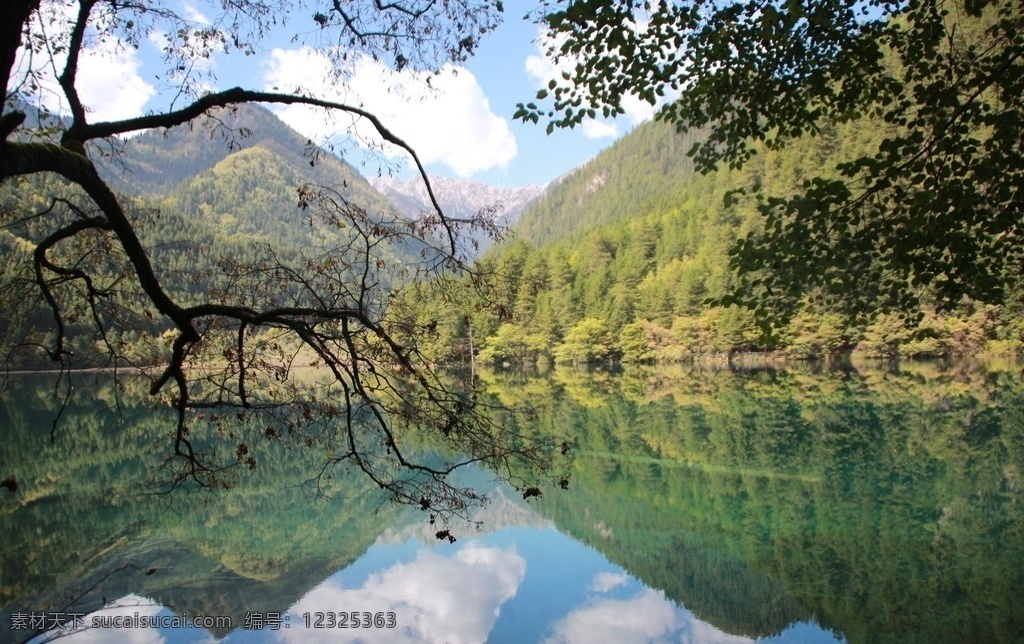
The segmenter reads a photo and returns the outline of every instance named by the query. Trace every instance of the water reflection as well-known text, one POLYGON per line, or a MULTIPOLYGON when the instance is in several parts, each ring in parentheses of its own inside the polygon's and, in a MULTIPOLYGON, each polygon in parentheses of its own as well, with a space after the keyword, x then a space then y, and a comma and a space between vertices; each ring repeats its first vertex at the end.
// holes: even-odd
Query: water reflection
MULTIPOLYGON (((651 589, 589 548, 550 529, 509 528, 461 543, 430 548, 415 540, 400 544, 377 544, 351 566, 324 580, 282 614, 277 628, 231 630, 220 642, 448 642, 452 644, 482 642, 692 642, 730 644, 755 642, 752 638, 731 635, 705 622, 667 598, 662 591, 651 589), (340 611, 395 612, 396 628, 349 629, 305 627, 316 614, 340 611)), ((212 632, 194 628, 121 628, 88 630, 66 635, 67 641, 166 642, 216 641, 212 632)), ((87 626, 96 616, 173 616, 172 611, 148 599, 132 595, 115 602, 115 606, 85 617, 87 626)), ((770 642, 835 642, 841 640, 815 624, 796 624, 770 642)))
MULTIPOLYGON (((465 643, 486 641, 500 615, 502 606, 515 595, 525 575, 527 566, 525 559, 512 549, 502 549, 473 541, 449 553, 420 548, 412 561, 399 560, 371 573, 360 583, 344 586, 341 573, 322 583, 289 609, 289 623, 301 624, 305 613, 330 613, 341 610, 374 613, 382 611, 395 613, 396 628, 362 629, 358 639, 368 642, 442 642, 465 643)), ((311 631, 294 629, 281 632, 280 641, 337 641, 338 633, 327 629, 311 631)))
MULTIPOLYGON (((0 497, 3 535, 1 636, 22 641, 32 633, 11 628, 14 613, 72 610, 91 615, 127 614, 228 616, 231 626, 86 631, 67 640, 123 641, 654 642, 793 642, 1022 641, 1024 615, 1016 604, 1024 585, 1024 386, 1017 370, 927 365, 901 370, 640 370, 617 376, 563 370, 538 379, 498 373, 487 376, 491 395, 506 400, 541 391, 534 431, 573 436, 576 462, 569 491, 551 490, 529 504, 506 490, 492 490, 496 502, 480 511, 484 530, 461 529, 456 544, 439 543, 419 513, 403 514, 388 506, 378 513, 374 492, 357 476, 339 481, 338 500, 318 504, 298 485, 312 461, 303 453, 263 451, 260 471, 245 484, 199 503, 187 498, 169 511, 135 492, 151 458, 154 418, 145 408, 124 407, 114 425, 98 402, 80 398, 68 413, 75 430, 61 433, 53 445, 39 439, 39 402, 48 398, 27 385, 2 403, 8 432, 0 446, 0 463, 17 471, 19 495, 0 497), (395 613, 395 629, 306 629, 307 618, 339 612, 395 613), (243 629, 252 612, 281 617, 280 628, 243 629)), ((465 483, 488 486, 490 475, 476 471, 465 483)))

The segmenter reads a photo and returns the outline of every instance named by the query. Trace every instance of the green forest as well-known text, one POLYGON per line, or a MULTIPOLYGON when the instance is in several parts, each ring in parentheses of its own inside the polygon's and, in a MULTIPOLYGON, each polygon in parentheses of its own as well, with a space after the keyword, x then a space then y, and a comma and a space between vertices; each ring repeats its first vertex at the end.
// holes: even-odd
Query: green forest
POLYGON ((554 51, 581 60, 575 69, 536 93, 537 102, 519 106, 523 121, 549 119, 548 129, 577 125, 599 110, 613 114, 632 91, 654 105, 654 96, 686 86, 679 100, 667 102, 657 122, 645 124, 556 185, 522 217, 514 232, 518 240, 493 251, 483 264, 493 273, 500 304, 493 311, 464 316, 485 364, 528 363, 546 359, 560 363, 663 362, 727 358, 751 352, 801 359, 853 354, 881 358, 1018 353, 1022 350, 1020 222, 1020 4, 1016 2, 911 4, 895 18, 872 23, 827 4, 810 16, 801 7, 709 6, 707 15, 673 4, 656 7, 649 19, 663 27, 620 38, 613 57, 596 44, 609 26, 630 18, 627 5, 616 3, 602 8, 574 6, 543 18, 566 41, 554 51), (668 64, 650 51, 672 51, 668 64))
MULTIPOLYGON (((120 191, 159 278, 173 296, 190 303, 243 291, 254 281, 253 274, 278 270, 314 275, 326 267, 343 280, 357 281, 369 261, 371 274, 384 285, 402 278, 402 271, 421 259, 422 242, 388 234, 407 226, 388 202, 349 165, 309 143, 263 108, 243 105, 191 126, 146 133, 122 143, 124 149, 102 166, 103 175, 120 191), (298 189, 311 183, 333 189, 339 203, 360 209, 368 226, 382 225, 367 261, 357 232, 343 227, 305 205, 298 189)), ((65 242, 56 247, 58 257, 95 271, 98 285, 111 290, 109 300, 99 307, 104 332, 98 333, 83 289, 69 284, 58 289, 55 296, 68 298, 67 339, 77 367, 110 366, 108 343, 126 363, 149 367, 167 359, 173 327, 159 316, 133 283, 123 279, 129 270, 126 256, 99 235, 65 242)), ((0 277, 9 305, 0 313, 8 330, 4 340, 21 345, 7 354, 8 367, 38 368, 47 362, 37 349, 55 323, 43 295, 34 288, 30 257, 34 242, 71 220, 89 215, 94 207, 85 196, 54 175, 36 175, 7 181, 0 188, 0 208, 4 213, 53 212, 58 216, 47 220, 28 218, 0 229, 0 249, 4 265, 0 277)), ((250 296, 271 301, 289 294, 254 291, 250 296)))
POLYGON ((247 611, 284 609, 414 521, 435 550, 469 542, 493 499, 513 499, 515 513, 601 555, 673 609, 739 636, 772 637, 808 623, 852 642, 1022 641, 1024 569, 1024 133, 1024 0, 651 0, 548 0, 515 9, 533 42, 507 46, 503 0, 231 0, 2 0, 0 9, 0 318, 0 486, 1 640, 15 610, 103 609, 114 598, 140 594, 171 610, 244 619, 247 611), (543 182, 585 156, 591 159, 555 180, 502 232, 501 203, 482 204, 475 215, 445 214, 427 172, 543 182), (371 159, 422 179, 427 196, 408 217, 359 174, 371 159), (109 116, 96 103, 97 63, 149 84, 152 95, 109 116), (543 128, 619 137, 598 155, 583 137, 540 139, 543 128), (438 116, 431 92, 419 101, 412 78, 443 98, 460 97, 438 116), (495 51, 519 63, 518 76, 491 73, 495 51), (475 144, 452 156, 442 144, 458 146, 464 126, 475 144), (360 88, 367 69, 381 103, 360 88))
MULTIPOLYGON (((466 339, 472 337, 477 361, 488 364, 595 364, 723 360, 757 352, 773 359, 828 359, 848 354, 887 359, 980 354, 1019 354, 1024 348, 1024 296, 1015 228, 1004 228, 999 222, 1020 219, 1012 198, 998 215, 983 194, 1003 189, 984 164, 1005 161, 1007 187, 1013 184, 1016 168, 997 146, 1019 144, 1003 137, 1015 98, 980 89, 948 107, 957 119, 969 109, 979 109, 977 122, 957 124, 962 148, 946 140, 948 120, 940 120, 928 135, 932 92, 955 92, 943 84, 962 54, 999 45, 1003 28, 1019 17, 1018 5, 996 6, 913 17, 951 34, 943 43, 893 24, 922 51, 883 49, 878 74, 889 80, 903 75, 917 83, 911 90, 893 85, 894 98, 866 99, 866 107, 818 119, 792 134, 726 135, 713 127, 692 128, 673 103, 653 122, 642 124, 593 160, 556 182, 524 213, 508 241, 480 260, 481 271, 491 276, 494 301, 471 297, 456 317, 430 306, 419 314, 459 325, 454 342, 432 344, 433 356, 442 362, 466 356, 466 339), (931 64, 913 60, 913 55, 935 57, 931 64), (976 169, 988 178, 964 178, 976 169)), ((608 80, 599 64, 588 78, 597 87, 608 80)), ((581 114, 566 110, 563 120, 576 123, 581 114)), ((565 93, 593 91, 576 86, 565 93)), ((690 96, 684 102, 716 99, 690 96)))
POLYGON ((722 303, 738 285, 738 273, 731 263, 731 252, 742 237, 764 225, 754 197, 733 194, 739 189, 774 196, 791 194, 812 174, 834 166, 878 144, 884 134, 867 119, 793 142, 781 150, 760 149, 743 169, 724 169, 708 174, 696 173, 685 153, 693 139, 658 121, 642 125, 595 159, 559 182, 529 208, 512 232, 514 239, 492 250, 479 264, 492 276, 497 302, 472 301, 471 293, 459 315, 445 310, 447 302, 420 309, 420 320, 439 319, 458 327, 450 345, 433 344, 435 358, 444 362, 461 354, 472 323, 480 362, 495 364, 531 364, 544 359, 560 363, 671 362, 725 358, 745 353, 770 353, 772 358, 828 358, 851 353, 874 358, 932 357, 983 353, 1014 354, 1024 349, 1024 325, 1018 280, 1007 281, 1007 296, 1000 305, 964 300, 951 310, 939 310, 925 288, 917 289, 920 301, 913 310, 877 311, 868 316, 851 310, 846 299, 858 297, 853 293, 808 295, 796 303, 782 326, 766 328, 747 307, 722 303))
POLYGON ((312 481, 323 462, 316 451, 291 448, 266 439, 253 447, 261 466, 246 477, 242 485, 202 496, 156 494, 145 482, 160 474, 153 467, 152 452, 161 448, 171 413, 158 413, 142 402, 147 383, 141 379, 78 381, 90 395, 77 396, 65 410, 52 395, 52 377, 42 375, 18 379, 0 398, 0 418, 7 429, 0 455, 18 481, 23 493, 0 510, 0 522, 9 541, 4 553, 4 583, 0 597, 4 612, 4 633, 10 635, 9 612, 27 604, 58 611, 70 601, 92 611, 106 603, 102 596, 118 597, 133 592, 160 598, 188 613, 229 615, 240 625, 246 610, 279 609, 292 603, 320 579, 322 571, 343 568, 363 553, 376 535, 396 521, 401 512, 364 476, 346 469, 330 481, 312 481), (58 432, 53 441, 40 439, 39 428, 49 425, 61 410, 75 430, 58 432), (324 495, 319 503, 312 499, 317 488, 324 495), (153 567, 161 574, 142 574, 153 567))
MULTIPOLYGON (((733 359, 738 355, 761 354, 770 359, 828 359, 849 354, 888 359, 980 354, 1017 354, 1024 351, 1024 295, 1014 249, 998 270, 987 267, 993 253, 981 248, 1006 243, 1006 234, 983 227, 970 233, 978 254, 963 261, 985 281, 984 298, 949 297, 949 284, 929 273, 897 274, 888 256, 872 255, 877 242, 853 223, 801 220, 800 203, 818 208, 829 199, 812 194, 835 180, 851 182, 849 170, 892 146, 916 126, 869 112, 854 118, 835 118, 785 142, 751 139, 743 163, 722 163, 715 170, 695 162, 693 152, 715 135, 714 128, 681 129, 671 116, 644 123, 583 166, 551 184, 510 229, 505 242, 490 249, 464 277, 437 277, 414 268, 430 261, 429 241, 348 165, 296 134, 263 108, 243 105, 220 111, 198 124, 145 133, 126 142, 112 161, 98 154, 104 178, 126 196, 159 278, 179 297, 245 292, 253 281, 242 272, 284 266, 298 275, 350 266, 341 278, 357 283, 360 268, 369 266, 375 286, 401 286, 374 306, 389 311, 396 332, 432 363, 532 364, 542 361, 570 364, 652 363, 733 359), (332 186, 343 201, 365 210, 372 241, 371 259, 352 245, 352 232, 310 215, 297 189, 307 183, 332 186), (385 220, 394 228, 385 233, 374 225, 385 220)), ((97 343, 110 343, 131 363, 156 363, 165 355, 169 328, 137 292, 126 307, 111 312, 105 338, 96 332, 83 297, 71 297, 68 338, 81 365, 88 366, 97 343)), ((51 316, 40 293, 28 289, 31 242, 56 224, 29 219, 0 230, 6 292, 23 294, 5 314, 7 326, 34 346, 51 316)), ((46 195, 64 194, 57 178, 29 177, 5 182, 0 197, 4 212, 39 212, 50 206, 46 195)), ((105 264, 95 267, 108 285, 119 284, 125 261, 116 249, 92 252, 83 240, 63 247, 105 264)), ((967 44, 982 43, 997 11, 1011 11, 1001 5, 976 16, 962 16, 953 29, 967 44)), ((900 247, 907 265, 923 260, 941 267, 947 251, 900 247)), ((945 221, 927 219, 914 224, 921 235, 939 235, 939 245, 959 243, 955 234, 941 242, 945 221)), ((890 51, 884 61, 896 76, 907 60, 890 51)), ((985 144, 999 131, 985 127, 969 134, 985 144)), ((9 354, 8 364, 29 366, 28 352, 9 354)), ((77 215, 57 202, 64 223, 77 215)), ((252 293, 266 302, 288 294, 252 293)), ((1003 99, 982 93, 979 98, 995 106, 1003 99)))

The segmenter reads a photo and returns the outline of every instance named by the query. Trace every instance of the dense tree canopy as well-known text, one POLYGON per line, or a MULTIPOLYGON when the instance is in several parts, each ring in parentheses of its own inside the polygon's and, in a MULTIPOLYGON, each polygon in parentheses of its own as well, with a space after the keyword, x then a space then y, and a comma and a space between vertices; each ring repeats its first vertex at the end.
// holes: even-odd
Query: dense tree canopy
POLYGON ((789 321, 773 327, 768 335, 749 307, 717 305, 734 292, 746 275, 730 267, 730 253, 738 241, 764 228, 756 200, 727 200, 724 196, 739 189, 756 190, 765 198, 787 199, 801 190, 804 179, 879 145, 886 135, 865 119, 825 127, 817 137, 801 137, 782 148, 766 149, 763 144, 743 168, 721 168, 706 174, 694 173, 683 152, 694 139, 663 120, 645 123, 550 188, 526 210, 516 226, 517 240, 494 248, 480 261, 493 265, 501 304, 510 319, 474 315, 473 328, 479 363, 530 363, 547 359, 559 362, 666 362, 749 358, 736 355, 760 351, 795 359, 830 358, 845 354, 888 359, 962 355, 1024 353, 1024 322, 1019 281, 1007 276, 1006 294, 995 304, 966 299, 945 311, 926 300, 914 308, 865 318, 850 306, 857 293, 839 293, 827 298, 810 293, 789 305, 777 319, 789 321), (601 349, 601 334, 587 333, 588 319, 602 320, 614 341, 610 351, 601 349), (587 337, 598 350, 587 353, 577 350, 587 337))
POLYGON ((705 129, 707 135, 690 150, 699 168, 707 171, 720 164, 741 167, 759 147, 776 148, 837 123, 868 119, 884 136, 880 144, 806 181, 803 190, 791 196, 760 199, 765 226, 739 241, 731 254, 742 279, 735 298, 756 305, 763 319, 784 320, 793 303, 808 295, 825 300, 841 296, 854 312, 910 308, 923 296, 942 306, 954 306, 964 297, 995 303, 1020 276, 1024 202, 1024 17, 1020 0, 874 0, 671 2, 573 0, 545 2, 535 16, 549 31, 550 53, 558 58, 565 73, 537 94, 538 102, 520 106, 519 119, 549 122, 548 128, 573 126, 587 119, 624 112, 624 101, 631 96, 662 107, 659 115, 684 130, 705 129))
MULTIPOLYGON (((292 3, 279 0, 209 1, 190 3, 210 21, 197 24, 173 2, 96 0, 10 0, 0 4, 0 71, 5 89, 0 146, 0 182, 23 198, 6 200, 3 214, 3 304, 7 314, 6 361, 31 349, 51 359, 65 376, 76 365, 69 335, 88 332, 104 366, 117 368, 131 362, 116 335, 155 325, 163 328, 163 351, 150 390, 178 410, 171 438, 172 484, 221 485, 225 468, 256 465, 252 447, 260 441, 280 440, 323 449, 327 456, 324 475, 340 464, 351 463, 398 500, 442 513, 460 510, 475 494, 452 485, 447 475, 464 463, 483 461, 511 479, 546 462, 541 448, 502 428, 495 415, 479 407, 472 392, 449 383, 422 358, 412 329, 388 314, 391 247, 407 245, 420 252, 404 269, 414 274, 467 269, 457 243, 460 229, 473 222, 451 220, 440 211, 415 223, 366 210, 334 186, 303 186, 296 196, 319 240, 298 257, 282 257, 272 246, 246 249, 247 254, 221 257, 216 264, 216 287, 194 288, 185 294, 171 287, 167 267, 154 263, 153 245, 141 242, 148 220, 139 204, 115 193, 100 175, 95 158, 117 146, 117 137, 155 128, 168 128, 242 103, 305 104, 348 115, 355 121, 368 122, 388 144, 404 148, 422 173, 416 154, 372 114, 360 108, 307 95, 234 89, 204 93, 203 60, 217 51, 254 52, 272 28, 295 22, 293 31, 332 57, 340 83, 352 61, 364 55, 398 68, 434 69, 472 54, 479 37, 497 25, 502 3, 490 0, 292 3), (117 121, 94 122, 79 93, 81 60, 92 47, 128 48, 157 33, 165 39, 163 80, 176 85, 176 98, 167 109, 117 121), (295 368, 311 362, 322 368, 311 376, 295 368), (432 449, 429 459, 414 458, 414 447, 432 449)), ((228 142, 247 133, 229 130, 228 142)), ((214 279, 196 271, 194 280, 214 279)))

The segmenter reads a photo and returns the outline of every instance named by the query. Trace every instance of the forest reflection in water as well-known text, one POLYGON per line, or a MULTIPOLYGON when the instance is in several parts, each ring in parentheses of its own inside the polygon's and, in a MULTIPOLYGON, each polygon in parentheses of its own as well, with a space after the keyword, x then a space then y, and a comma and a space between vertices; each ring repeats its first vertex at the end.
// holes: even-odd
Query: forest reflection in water
POLYGON ((107 601, 157 614, 230 615, 232 628, 152 630, 153 639, 184 642, 203 637, 265 641, 314 635, 333 641, 578 641, 599 636, 651 641, 795 641, 908 642, 1020 641, 1024 634, 1024 508, 1024 380, 1017 364, 929 364, 829 368, 789 364, 785 369, 673 368, 632 369, 617 374, 559 369, 540 375, 482 373, 489 395, 507 404, 528 401, 537 407, 532 430, 571 438, 575 457, 569 490, 549 489, 528 504, 481 472, 466 472, 467 481, 490 490, 496 501, 482 511, 483 529, 462 531, 457 544, 437 543, 421 514, 382 505, 368 482, 353 474, 333 481, 335 500, 315 500, 301 484, 316 467, 318 454, 265 447, 258 470, 234 488, 210 496, 160 499, 140 493, 158 441, 166 440, 166 421, 142 405, 125 404, 110 415, 114 391, 107 382, 78 393, 51 445, 52 380, 24 378, 3 398, 1 462, 19 481, 19 492, 2 496, 2 636, 25 640, 30 633, 10 628, 16 612, 72 610, 94 615, 107 601), (301 614, 334 610, 395 611, 396 630, 306 631, 301 614), (292 629, 245 630, 245 614, 254 611, 277 613, 292 621, 292 629))

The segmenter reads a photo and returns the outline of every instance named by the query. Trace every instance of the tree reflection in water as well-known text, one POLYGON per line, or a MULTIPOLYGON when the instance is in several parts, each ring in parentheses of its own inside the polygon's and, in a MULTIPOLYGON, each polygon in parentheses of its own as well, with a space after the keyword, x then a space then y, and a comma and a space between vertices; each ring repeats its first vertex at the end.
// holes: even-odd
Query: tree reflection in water
MULTIPOLYGON (((383 505, 359 477, 337 479, 336 500, 318 502, 300 485, 316 458, 290 451, 260 453, 261 467, 239 486, 207 497, 158 499, 139 493, 150 461, 152 411, 123 405, 117 419, 103 413, 107 390, 88 400, 78 399, 55 443, 40 440, 49 393, 28 377, 4 399, 3 420, 9 429, 0 455, 20 483, 18 493, 3 496, 3 627, 7 636, 14 611, 62 610, 75 597, 74 611, 95 612, 104 600, 144 598, 165 612, 232 616, 234 628, 209 633, 234 640, 317 635, 316 631, 241 630, 247 611, 273 611, 300 623, 303 613, 343 610, 395 611, 398 629, 318 633, 323 637, 389 641, 578 641, 608 636, 646 640, 745 641, 759 637, 789 641, 1015 641, 1024 633, 1024 619, 1014 602, 1024 588, 1024 485, 1024 387, 1016 368, 931 364, 887 370, 873 368, 757 370, 659 368, 612 374, 562 370, 539 376, 485 373, 490 394, 507 404, 527 398, 538 405, 532 431, 571 436, 575 464, 568 490, 549 489, 528 503, 514 493, 497 489, 494 503, 481 511, 482 530, 462 530, 456 543, 438 542, 423 515, 383 505)), ((491 476, 476 471, 464 483, 487 487, 491 476)))

